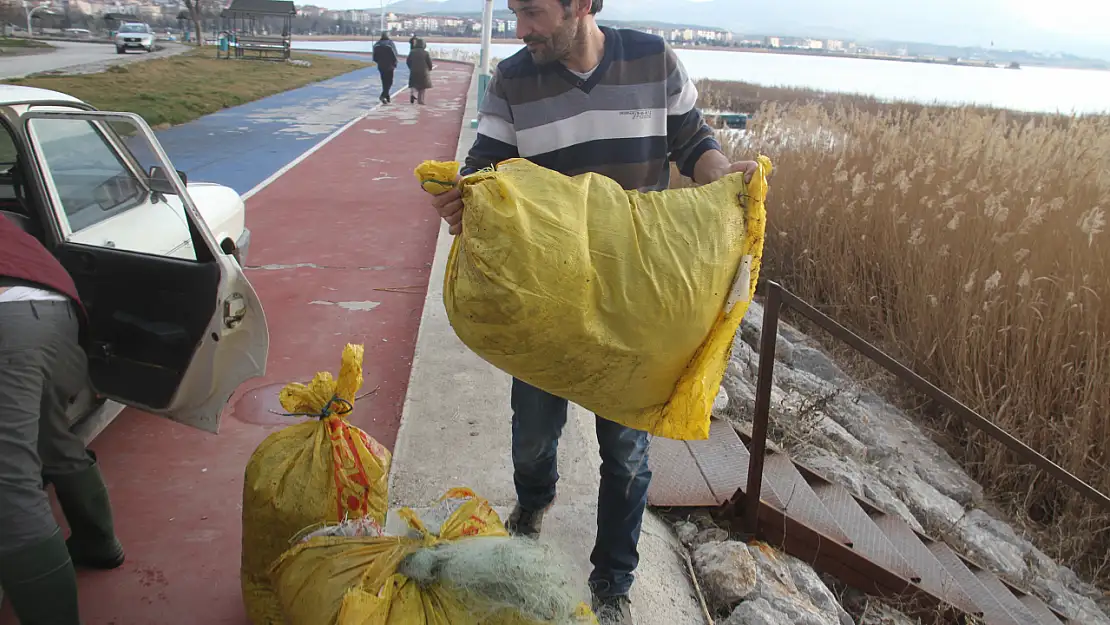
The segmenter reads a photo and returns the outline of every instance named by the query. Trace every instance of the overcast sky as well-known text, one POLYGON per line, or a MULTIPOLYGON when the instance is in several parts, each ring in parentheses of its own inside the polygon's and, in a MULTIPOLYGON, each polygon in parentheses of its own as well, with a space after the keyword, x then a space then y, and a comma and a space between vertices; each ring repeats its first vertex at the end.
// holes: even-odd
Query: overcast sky
MULTIPOLYGON (((998 47, 1065 52, 1110 58, 1110 0, 771 0, 767 2, 752 2, 744 0, 606 0, 603 15, 612 19, 634 18, 669 21, 688 21, 692 18, 749 34, 781 34, 901 40, 958 45, 989 46, 992 42, 998 47)), ((331 8, 379 8, 381 0, 317 0, 318 4, 331 8)), ((450 0, 451 10, 473 5, 473 11, 481 11, 483 0, 450 0)), ((495 0, 495 8, 506 9, 508 0, 495 0)))

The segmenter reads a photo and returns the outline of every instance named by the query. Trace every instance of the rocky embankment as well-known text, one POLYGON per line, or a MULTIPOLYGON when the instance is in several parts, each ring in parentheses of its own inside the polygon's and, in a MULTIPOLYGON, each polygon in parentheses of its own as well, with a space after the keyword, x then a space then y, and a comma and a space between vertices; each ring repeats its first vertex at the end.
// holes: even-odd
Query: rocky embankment
MULTIPOLYGON (((896 514, 912 526, 942 540, 972 560, 1018 586, 1029 590, 1077 624, 1109 625, 1107 596, 1065 567, 1059 565, 1009 525, 985 510, 982 490, 953 459, 901 411, 851 378, 806 335, 782 323, 777 343, 771 419, 772 441, 799 462, 890 514, 896 514)), ((916 622, 892 609, 840 588, 839 596, 809 565, 760 543, 747 544, 730 539, 725 531, 694 520, 677 523, 678 536, 689 549, 708 602, 720 613, 729 614, 726 625, 840 625, 854 622, 844 608, 850 606, 866 625, 898 625, 916 622)), ((715 410, 744 431, 751 427, 763 309, 754 303, 738 336, 715 410)))

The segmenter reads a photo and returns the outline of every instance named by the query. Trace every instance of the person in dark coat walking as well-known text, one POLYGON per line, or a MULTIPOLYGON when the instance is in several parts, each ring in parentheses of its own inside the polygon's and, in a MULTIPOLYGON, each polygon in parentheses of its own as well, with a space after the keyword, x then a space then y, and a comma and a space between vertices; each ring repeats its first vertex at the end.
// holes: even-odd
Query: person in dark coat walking
POLYGON ((388 33, 382 33, 380 40, 373 47, 373 59, 378 68, 382 86, 382 90, 379 100, 384 104, 391 102, 391 93, 394 77, 394 73, 399 61, 395 43, 390 39, 388 33))
POLYGON ((409 71, 410 103, 425 104, 424 99, 425 90, 432 87, 430 74, 433 68, 431 57, 426 46, 426 42, 422 39, 416 37, 406 61, 409 71))

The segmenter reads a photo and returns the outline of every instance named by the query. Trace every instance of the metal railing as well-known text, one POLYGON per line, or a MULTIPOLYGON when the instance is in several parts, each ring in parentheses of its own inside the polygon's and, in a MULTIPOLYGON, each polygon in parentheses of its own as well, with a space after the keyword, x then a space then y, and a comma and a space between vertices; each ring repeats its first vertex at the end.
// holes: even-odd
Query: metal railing
POLYGON ((759 356, 759 368, 754 409, 748 478, 744 502, 744 521, 747 531, 755 534, 757 527, 773 380, 773 373, 780 315, 783 310, 791 309, 799 313, 834 336, 959 417, 963 422, 973 426, 1000 442, 1022 459, 1035 465, 1076 490, 1079 494, 1110 512, 1110 496, 1106 495, 1031 448, 1004 430, 926 380, 882 351, 773 281, 763 281, 758 289, 765 297, 759 356))

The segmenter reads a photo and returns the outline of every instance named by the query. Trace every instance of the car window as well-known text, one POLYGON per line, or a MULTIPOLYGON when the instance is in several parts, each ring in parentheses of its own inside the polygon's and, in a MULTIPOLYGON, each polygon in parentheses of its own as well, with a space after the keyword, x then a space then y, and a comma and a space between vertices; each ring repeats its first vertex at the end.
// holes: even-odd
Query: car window
POLYGON ((128 24, 121 27, 120 32, 127 33, 146 33, 150 31, 146 25, 139 24, 128 24))
POLYGON ((17 151, 14 139, 6 125, 0 124, 0 172, 6 172, 15 164, 17 151))
POLYGON ((75 233, 108 219, 143 202, 147 192, 140 179, 120 156, 99 129, 91 122, 83 120, 59 120, 53 123, 36 125, 36 133, 42 154, 42 161, 57 191, 59 200, 69 223, 70 229, 75 233))
POLYGON ((152 183, 149 172, 134 158, 133 149, 144 155, 155 153, 142 131, 130 121, 90 121, 86 119, 37 118, 28 120, 27 128, 38 153, 40 165, 59 221, 68 242, 191 260, 197 259, 189 224, 181 198, 152 183))
POLYGON ((15 174, 13 170, 16 160, 17 150, 13 136, 5 124, 0 124, 0 210, 23 214, 22 206, 17 200, 15 174))

